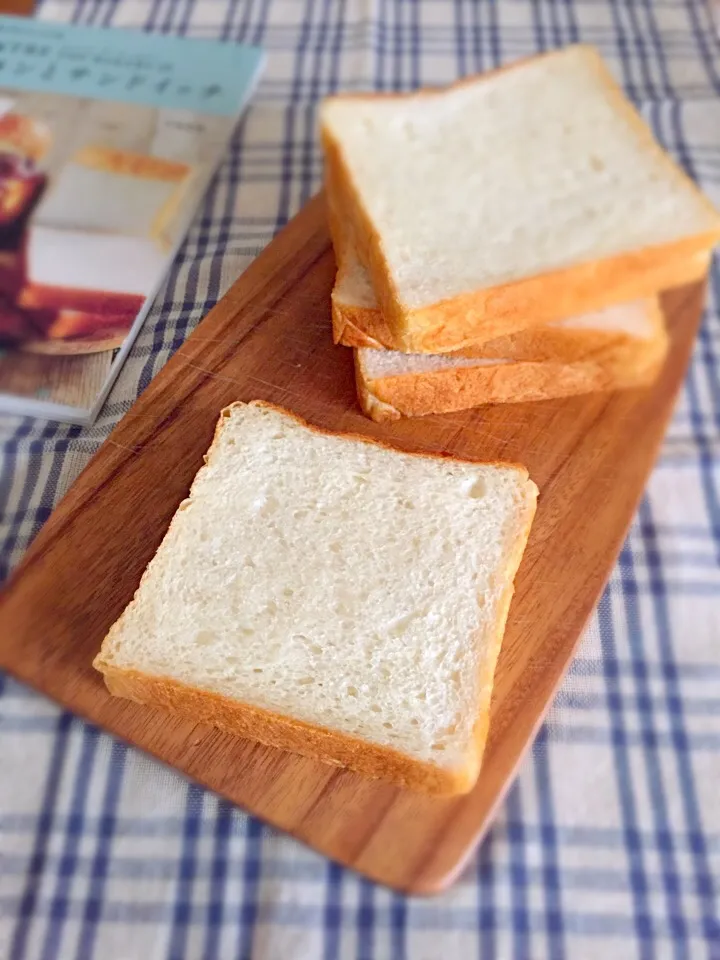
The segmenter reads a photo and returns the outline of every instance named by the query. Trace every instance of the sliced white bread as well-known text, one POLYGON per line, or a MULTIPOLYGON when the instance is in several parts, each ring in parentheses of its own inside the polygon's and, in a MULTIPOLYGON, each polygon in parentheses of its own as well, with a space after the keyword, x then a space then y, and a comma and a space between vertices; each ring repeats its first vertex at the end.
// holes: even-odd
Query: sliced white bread
MULTIPOLYGON (((641 359, 642 342, 664 338, 662 318, 654 297, 629 304, 623 303, 574 317, 525 329, 443 355, 449 357, 470 357, 482 359, 569 362, 598 359, 615 354, 632 367, 635 357, 641 359)), ((334 341, 345 346, 392 350, 392 335, 377 304, 368 273, 360 262, 353 247, 338 236, 338 272, 332 295, 332 320, 334 341)), ((709 254, 705 252, 696 256, 687 270, 698 280, 706 275, 709 264, 709 254)))
POLYGON ((360 260, 366 267, 395 345, 407 352, 444 352, 521 329, 642 297, 693 279, 693 257, 711 249, 720 237, 720 215, 657 143, 592 47, 573 46, 440 90, 404 95, 349 95, 330 98, 322 106, 321 123, 329 190, 348 221, 360 260))
POLYGON ((462 410, 485 404, 537 401, 586 393, 647 385, 656 377, 667 353, 668 339, 657 299, 650 299, 608 309, 602 313, 556 322, 554 336, 548 337, 538 331, 536 338, 536 360, 520 360, 513 357, 514 342, 522 339, 532 351, 532 342, 522 334, 500 338, 487 346, 507 345, 506 356, 499 350, 496 357, 472 358, 449 354, 411 354, 367 348, 355 349, 356 381, 360 403, 365 414, 377 421, 462 410), (567 359, 574 349, 582 359, 567 359), (593 338, 584 341, 588 332, 593 338))
POLYGON ((402 453, 369 440, 325 433, 270 405, 236 403, 223 412, 209 453, 128 607, 110 630, 95 661, 112 693, 173 711, 240 735, 433 794, 469 791, 477 777, 486 736, 494 671, 517 570, 534 516, 537 491, 524 468, 402 453))
POLYGON ((59 229, 116 234, 139 237, 164 244, 167 224, 176 213, 191 173, 191 166, 163 158, 135 153, 97 145, 88 145, 71 157, 53 181, 35 213, 35 220, 38 224, 59 229))

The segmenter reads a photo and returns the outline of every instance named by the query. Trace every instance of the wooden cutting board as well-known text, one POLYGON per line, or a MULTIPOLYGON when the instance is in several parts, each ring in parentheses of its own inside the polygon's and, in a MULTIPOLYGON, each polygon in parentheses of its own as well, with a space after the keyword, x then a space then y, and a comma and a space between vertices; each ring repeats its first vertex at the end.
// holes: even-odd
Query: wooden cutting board
POLYGON ((331 344, 329 300, 335 269, 321 198, 315 198, 253 264, 171 360, 113 432, 43 528, 0 602, 0 666, 65 706, 145 750, 275 826, 374 879, 406 891, 432 892, 449 884, 477 845, 534 735, 612 567, 652 465, 685 370, 701 311, 701 286, 675 291, 663 299, 674 343, 664 373, 651 390, 485 409, 382 426, 365 419, 356 406, 351 352, 331 344), (269 399, 324 427, 382 437, 401 448, 526 463, 541 492, 539 508, 520 574, 496 676, 489 741, 478 785, 466 798, 433 800, 109 697, 91 662, 106 631, 130 599, 208 447, 220 409, 233 400, 269 399))

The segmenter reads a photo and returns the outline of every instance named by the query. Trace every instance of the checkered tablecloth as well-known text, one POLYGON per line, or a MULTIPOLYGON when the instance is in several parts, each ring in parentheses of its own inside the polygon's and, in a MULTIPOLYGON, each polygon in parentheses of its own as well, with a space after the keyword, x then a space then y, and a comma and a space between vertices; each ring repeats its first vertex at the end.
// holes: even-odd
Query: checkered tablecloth
MULTIPOLYGON (((0 957, 12 960, 185 960, 380 960, 664 958, 720 959, 720 293, 720 267, 715 264, 704 326, 667 440, 626 546, 570 672, 533 749, 479 853, 452 891, 431 900, 396 895, 324 860, 6 678, 0 678, 0 957)), ((598 45, 667 147, 720 205, 720 46, 708 0, 158 0, 46 0, 37 13, 44 18, 249 41, 266 47, 269 62, 257 94, 101 417, 91 430, 29 420, 0 420, 0 572, 5 576, 68 486, 142 389, 243 268, 318 187, 321 169, 314 124, 319 97, 339 89, 402 89, 442 82, 577 39, 598 45)))

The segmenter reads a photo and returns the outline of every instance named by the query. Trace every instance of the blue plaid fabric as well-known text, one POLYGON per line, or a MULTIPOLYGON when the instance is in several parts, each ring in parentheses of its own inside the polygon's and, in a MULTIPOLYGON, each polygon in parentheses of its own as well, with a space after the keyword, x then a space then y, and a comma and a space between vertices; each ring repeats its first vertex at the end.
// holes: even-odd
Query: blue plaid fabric
MULTIPOLYGON (((608 958, 720 958, 720 298, 720 268, 715 265, 703 330, 661 458, 608 588, 541 733, 479 854, 453 889, 433 900, 401 897, 339 868, 5 678, 0 678, 0 956, 16 960, 141 960, 339 960, 443 960, 447 958, 608 958)), ((45 0, 37 14, 44 18, 253 42, 269 51, 266 75, 102 415, 90 430, 31 420, 0 420, 0 571, 6 576, 62 494, 135 398, 237 275, 317 188, 321 171, 314 122, 319 97, 339 89, 398 89, 441 83, 544 49, 579 40, 597 45, 667 147, 720 205, 720 46, 709 0, 175 0, 45 0)))

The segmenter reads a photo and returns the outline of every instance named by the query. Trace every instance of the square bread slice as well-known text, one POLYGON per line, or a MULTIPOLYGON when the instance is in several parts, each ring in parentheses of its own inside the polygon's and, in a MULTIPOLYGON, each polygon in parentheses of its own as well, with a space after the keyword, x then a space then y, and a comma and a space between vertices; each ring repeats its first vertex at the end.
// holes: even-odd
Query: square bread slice
POLYGON ((111 693, 167 709, 239 735, 431 793, 460 793, 469 790, 477 778, 487 731, 493 677, 517 570, 534 516, 537 490, 523 467, 403 453, 367 439, 327 434, 272 406, 260 402, 234 405, 223 411, 208 455, 128 607, 110 630, 95 661, 111 693))
POLYGON ((172 243, 167 235, 169 226, 176 215, 193 171, 192 166, 161 157, 126 151, 91 143, 72 155, 53 180, 35 215, 35 221, 41 225, 66 230, 120 234, 124 236, 135 236, 158 243, 165 249, 172 243))
POLYGON ((460 348, 471 340, 490 339, 534 323, 548 322, 646 296, 690 280, 681 271, 720 239, 720 215, 660 146, 612 78, 596 50, 585 46, 572 46, 439 90, 403 95, 346 95, 329 98, 322 106, 321 125, 328 180, 342 214, 347 217, 360 260, 367 267, 381 309, 398 347, 407 352, 441 352, 460 348))
POLYGON ((666 356, 669 342, 658 301, 651 299, 606 309, 596 314, 556 322, 549 337, 539 328, 490 341, 486 358, 441 354, 413 354, 359 347, 354 352, 358 397, 365 415, 378 421, 452 412, 487 404, 527 402, 647 385, 655 379, 666 356), (526 347, 537 359, 516 359, 515 346, 526 347))
MULTIPOLYGON (((650 302, 657 300, 655 296, 634 302, 642 309, 628 309, 628 303, 620 303, 565 319, 538 324, 526 320, 518 323, 519 330, 489 339, 469 340, 460 349, 428 355, 438 355, 535 361, 552 360, 573 362, 602 351, 626 345, 634 348, 636 337, 654 338, 662 319, 650 302)), ((331 296, 333 339, 335 343, 356 348, 366 347, 396 351, 395 335, 380 308, 370 275, 358 256, 351 228, 339 205, 334 182, 327 182, 328 218, 338 269, 331 296)), ((687 263, 675 265, 665 276, 663 289, 669 289, 672 280, 680 280, 684 283, 697 282, 707 277, 712 255, 711 251, 704 250, 693 255, 687 263)))

